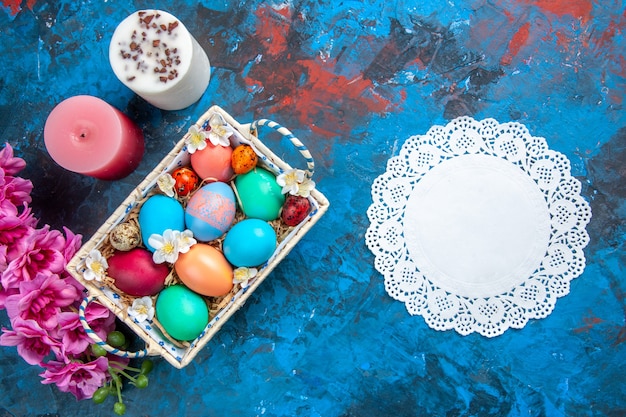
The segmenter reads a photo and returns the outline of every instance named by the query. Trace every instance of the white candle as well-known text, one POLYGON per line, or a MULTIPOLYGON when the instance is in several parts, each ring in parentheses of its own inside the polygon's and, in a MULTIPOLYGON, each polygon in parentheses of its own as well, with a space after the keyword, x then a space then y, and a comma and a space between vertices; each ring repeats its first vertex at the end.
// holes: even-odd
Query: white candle
POLYGON ((139 10, 129 16, 118 25, 111 39, 109 50, 110 65, 118 79, 135 93, 154 106, 164 110, 177 110, 187 107, 197 101, 205 91, 209 83, 211 70, 209 60, 205 52, 195 39, 178 19, 165 11, 157 10, 139 10))

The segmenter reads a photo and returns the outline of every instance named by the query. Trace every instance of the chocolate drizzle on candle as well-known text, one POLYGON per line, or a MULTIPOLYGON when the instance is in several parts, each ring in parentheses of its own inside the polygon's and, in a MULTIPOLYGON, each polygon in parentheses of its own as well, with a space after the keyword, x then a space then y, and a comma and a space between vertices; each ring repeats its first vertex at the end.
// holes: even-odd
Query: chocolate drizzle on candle
MULTIPOLYGON (((155 74, 157 82, 164 83, 175 80, 179 75, 178 67, 182 63, 177 47, 169 47, 167 43, 168 39, 174 39, 178 36, 177 29, 180 23, 176 20, 165 22, 159 22, 162 16, 160 13, 149 13, 141 10, 138 14, 138 28, 132 31, 129 42, 118 42, 120 49, 120 55, 123 60, 135 61, 137 65, 126 66, 126 70, 146 74, 151 73, 155 74)), ((126 80, 130 82, 136 79, 136 75, 127 75, 126 80)))

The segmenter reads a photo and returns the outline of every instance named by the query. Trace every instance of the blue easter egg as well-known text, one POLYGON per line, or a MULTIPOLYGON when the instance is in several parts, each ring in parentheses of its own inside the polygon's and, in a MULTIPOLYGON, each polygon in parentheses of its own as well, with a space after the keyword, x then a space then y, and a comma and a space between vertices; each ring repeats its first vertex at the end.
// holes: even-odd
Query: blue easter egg
POLYGON ((185 210, 185 222, 188 229, 192 231, 194 236, 197 240, 206 242, 221 237, 230 227, 233 223, 236 211, 235 195, 230 186, 222 182, 213 182, 202 187, 195 192, 190 199, 185 210))
POLYGON ((234 225, 227 233, 222 244, 222 248, 224 255, 231 264, 237 267, 253 267, 261 265, 268 261, 276 249, 277 243, 277 236, 275 230, 265 221, 258 219, 245 219, 234 225))
POLYGON ((165 230, 169 229, 183 231, 185 226, 184 219, 184 210, 182 206, 176 199, 163 195, 157 194, 148 198, 141 207, 139 212, 138 221, 141 232, 143 242, 147 249, 154 252, 154 248, 148 244, 149 237, 153 234, 157 234, 162 235, 165 230))

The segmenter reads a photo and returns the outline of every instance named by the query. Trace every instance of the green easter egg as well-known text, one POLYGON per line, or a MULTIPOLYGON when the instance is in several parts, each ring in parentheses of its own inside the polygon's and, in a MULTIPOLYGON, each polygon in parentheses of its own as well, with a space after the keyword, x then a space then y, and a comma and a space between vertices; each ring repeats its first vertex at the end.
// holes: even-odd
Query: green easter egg
POLYGON ((156 316, 158 320, 166 332, 175 339, 183 341, 191 341, 198 337, 206 327, 209 321, 209 313, 208 308, 203 298, 183 285, 177 284, 168 287, 161 291, 157 298, 155 310, 156 316))
POLYGON ((282 187, 276 183, 276 176, 272 173, 262 168, 256 168, 245 174, 238 175, 235 180, 235 184, 242 211, 247 217, 270 221, 278 218, 281 209, 285 201, 285 196, 281 193, 282 187))

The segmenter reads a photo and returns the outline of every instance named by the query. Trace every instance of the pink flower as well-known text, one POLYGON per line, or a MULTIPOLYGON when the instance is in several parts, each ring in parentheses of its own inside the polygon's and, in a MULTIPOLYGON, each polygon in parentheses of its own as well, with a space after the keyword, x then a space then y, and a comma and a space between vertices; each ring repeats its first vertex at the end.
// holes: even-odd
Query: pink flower
POLYGON ((85 317, 92 330, 102 339, 106 339, 107 334, 115 329, 115 315, 106 307, 97 303, 90 303, 85 310, 85 317))
POLYGON ((71 392, 79 400, 91 398, 94 392, 105 383, 107 377, 108 365, 108 361, 106 357, 101 357, 89 363, 75 362, 66 363, 55 361, 51 361, 43 365, 46 369, 40 376, 44 378, 42 384, 56 384, 60 391, 65 392, 71 392))
POLYGON ((0 345, 5 346, 17 346, 18 353, 25 361, 31 365, 36 365, 41 364, 44 358, 52 352, 58 357, 63 357, 63 346, 57 341, 51 338, 47 332, 34 320, 24 320, 18 317, 12 321, 13 330, 2 328, 3 333, 0 337, 0 345))
POLYGON ((42 328, 50 330, 57 327, 58 319, 57 315, 61 312, 61 308, 71 305, 78 297, 78 293, 75 287, 62 280, 58 275, 54 274, 48 275, 43 273, 39 273, 33 280, 20 282, 19 287, 19 293, 7 297, 5 304, 8 316, 12 320, 17 317, 27 320, 31 319, 37 321, 42 328))
POLYGON ((63 251, 63 254, 66 262, 69 262, 75 254, 80 248, 82 243, 82 236, 78 234, 74 234, 71 230, 66 227, 63 227, 66 236, 65 241, 65 247, 63 251))
POLYGON ((6 176, 4 171, 0 169, 0 216, 13 216, 17 215, 18 211, 16 206, 11 199, 6 198, 6 188, 8 188, 6 176))
POLYGON ((9 296, 14 295, 19 293, 18 289, 16 288, 5 288, 0 284, 0 310, 4 310, 5 308, 6 300, 9 296))
MULTIPOLYGON (((33 216, 30 207, 26 206, 21 214, 17 215, 8 215, 0 217, 0 246, 7 246, 5 261, 8 265, 8 263, 26 251, 27 236, 34 232, 34 228, 37 223, 37 219, 33 216)), ((1 268, 2 255, 0 255, 0 272, 4 271, 7 267, 1 268)))
POLYGON ((66 354, 71 354, 78 355, 84 352, 91 342, 91 339, 86 335, 77 313, 71 312, 62 312, 57 316, 59 327, 56 333, 56 337, 60 339, 65 347, 66 354))
POLYGON ((38 272, 53 274, 61 273, 64 269, 65 265, 65 261, 63 253, 65 249, 65 241, 61 233, 56 230, 49 230, 49 226, 47 225, 40 229, 29 235, 25 243, 25 252, 15 259, 10 262, 5 270, 0 277, 0 283, 4 289, 16 289, 20 281, 29 281, 33 279, 38 272))
MULTIPOLYGON (((86 334, 77 313, 71 312, 63 312, 58 315, 59 329, 56 336, 61 339, 67 354, 80 354, 84 352, 92 342, 91 338, 86 334)), ((114 329, 115 317, 106 307, 96 303, 90 303, 85 310, 85 317, 91 328, 102 340, 106 339, 107 334, 114 329)))
MULTIPOLYGON (((63 254, 66 264, 71 260, 81 246, 82 242, 82 236, 78 234, 74 234, 70 229, 63 227, 66 236, 65 241, 65 249, 63 250, 63 254)), ((85 289, 83 285, 80 283, 70 274, 64 269, 60 275, 66 281, 77 289, 79 294, 79 298, 77 301, 82 301, 82 294, 85 289)))
POLYGON ((30 194, 33 188, 32 181, 17 177, 7 176, 4 172, 0 170, 0 200, 4 202, 0 206, 5 208, 5 210, 11 211, 16 210, 9 207, 8 203, 9 203, 16 207, 21 206, 25 203, 30 203, 32 200, 30 194))
POLYGON ((1 273, 7 268, 8 256, 8 249, 7 245, 0 245, 0 273, 1 273))
POLYGON ((21 170, 25 168, 26 164, 24 160, 20 158, 13 156, 13 150, 9 143, 5 143, 5 148, 0 151, 0 168, 5 171, 9 175, 14 175, 21 171, 21 170))

